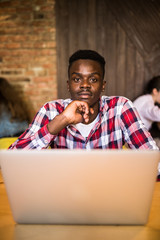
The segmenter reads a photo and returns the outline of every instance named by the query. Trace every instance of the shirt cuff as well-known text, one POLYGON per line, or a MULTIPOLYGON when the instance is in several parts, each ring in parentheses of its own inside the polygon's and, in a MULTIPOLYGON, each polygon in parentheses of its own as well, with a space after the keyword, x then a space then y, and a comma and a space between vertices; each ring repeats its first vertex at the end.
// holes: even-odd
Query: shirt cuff
POLYGON ((36 134, 36 139, 37 143, 40 147, 41 148, 47 148, 50 143, 56 136, 57 135, 54 135, 50 134, 48 130, 47 125, 43 126, 36 134))

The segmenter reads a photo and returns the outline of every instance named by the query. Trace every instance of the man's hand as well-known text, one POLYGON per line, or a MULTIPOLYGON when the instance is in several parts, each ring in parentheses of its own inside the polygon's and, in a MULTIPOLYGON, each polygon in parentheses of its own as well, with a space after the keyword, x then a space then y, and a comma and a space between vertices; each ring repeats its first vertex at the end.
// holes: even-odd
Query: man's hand
POLYGON ((88 104, 88 103, 81 101, 72 101, 67 107, 61 114, 57 115, 54 119, 49 122, 47 126, 48 130, 51 134, 55 135, 61 131, 62 129, 71 124, 75 124, 83 122, 86 123, 88 123, 90 119, 91 114, 95 113, 94 112, 93 108, 90 108, 88 104))
POLYGON ((71 124, 76 124, 81 122, 88 123, 90 119, 90 114, 93 114, 94 112, 93 108, 90 108, 88 104, 86 102, 80 101, 72 101, 63 112, 62 114, 65 116, 68 121, 68 125, 71 124))

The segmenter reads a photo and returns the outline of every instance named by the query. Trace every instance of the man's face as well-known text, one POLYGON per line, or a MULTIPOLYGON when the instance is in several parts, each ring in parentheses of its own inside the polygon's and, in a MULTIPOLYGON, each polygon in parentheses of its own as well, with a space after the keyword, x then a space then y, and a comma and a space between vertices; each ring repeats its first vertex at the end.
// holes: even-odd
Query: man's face
POLYGON ((89 106, 93 107, 98 104, 100 95, 105 86, 105 81, 103 81, 103 71, 101 66, 97 61, 80 59, 72 63, 71 68, 70 66, 68 85, 68 89, 71 95, 71 99, 74 100, 84 101, 88 103, 90 105, 89 106))

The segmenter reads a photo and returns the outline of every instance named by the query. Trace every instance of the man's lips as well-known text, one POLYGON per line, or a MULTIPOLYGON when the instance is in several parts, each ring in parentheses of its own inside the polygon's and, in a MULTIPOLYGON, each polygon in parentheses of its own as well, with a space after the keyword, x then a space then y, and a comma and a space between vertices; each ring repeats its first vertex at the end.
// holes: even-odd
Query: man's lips
POLYGON ((78 96, 87 98, 88 97, 92 96, 92 94, 91 93, 87 91, 82 91, 84 92, 80 92, 79 91, 78 96))

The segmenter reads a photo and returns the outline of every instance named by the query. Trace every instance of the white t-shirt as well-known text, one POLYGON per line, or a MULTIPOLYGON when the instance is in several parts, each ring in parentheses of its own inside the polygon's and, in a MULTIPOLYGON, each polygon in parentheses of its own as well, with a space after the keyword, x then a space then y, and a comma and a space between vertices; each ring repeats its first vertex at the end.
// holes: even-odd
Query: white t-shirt
POLYGON ((89 124, 77 123, 79 124, 71 125, 73 126, 79 131, 84 138, 87 138, 91 130, 94 126, 97 121, 98 123, 99 118, 99 114, 98 114, 94 121, 89 124))
POLYGON ((155 106, 153 99, 151 94, 147 94, 139 97, 133 102, 134 105, 138 111, 141 118, 147 129, 149 130, 153 122, 160 122, 160 108, 157 106, 155 106))

